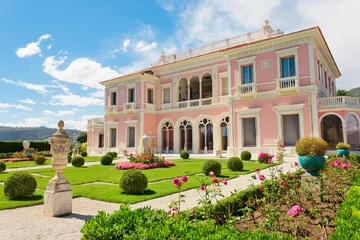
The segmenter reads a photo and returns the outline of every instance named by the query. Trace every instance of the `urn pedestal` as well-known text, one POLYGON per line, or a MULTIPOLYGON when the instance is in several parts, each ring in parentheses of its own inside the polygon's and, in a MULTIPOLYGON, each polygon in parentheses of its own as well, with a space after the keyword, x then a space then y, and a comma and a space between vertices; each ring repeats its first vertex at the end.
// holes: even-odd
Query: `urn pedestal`
POLYGON ((52 167, 56 170, 56 174, 49 182, 46 188, 44 195, 44 215, 51 217, 68 215, 72 213, 72 192, 68 181, 63 174, 63 172, 67 165, 68 161, 68 154, 70 150, 71 139, 68 135, 63 129, 64 125, 63 120, 58 123, 59 129, 53 136, 49 141, 51 147, 52 161, 52 167))

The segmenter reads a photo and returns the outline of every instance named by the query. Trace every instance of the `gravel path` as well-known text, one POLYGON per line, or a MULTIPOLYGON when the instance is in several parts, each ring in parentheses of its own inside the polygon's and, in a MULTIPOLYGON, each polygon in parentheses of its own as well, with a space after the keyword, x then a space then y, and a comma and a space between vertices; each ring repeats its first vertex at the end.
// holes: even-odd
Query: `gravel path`
MULTIPOLYGON (((93 200, 85 198, 75 198, 73 201, 73 214, 65 217, 56 217, 58 218, 45 217, 42 215, 43 205, 40 205, 0 211, 0 239, 9 240, 25 239, 29 240, 42 239, 52 239, 63 240, 81 239, 81 235, 80 230, 86 220, 89 220, 92 216, 96 215, 99 209, 110 213, 120 208, 119 204, 93 200)), ((177 194, 171 195, 130 205, 133 209, 146 206, 150 206, 153 208, 167 210, 171 201, 177 199, 177 194)), ((222 185, 222 192, 225 196, 229 196, 234 189, 242 190, 247 188, 250 184, 251 174, 243 175, 229 181, 227 186, 222 185)), ((184 192, 186 202, 182 204, 182 209, 188 209, 197 206, 197 200, 200 198, 196 189, 192 189, 184 192)), ((280 165, 284 173, 290 171, 296 170, 291 167, 296 158, 286 158, 284 163, 280 165)), ((261 171, 269 179, 269 168, 261 171)), ((258 179, 255 184, 259 183, 258 179)))

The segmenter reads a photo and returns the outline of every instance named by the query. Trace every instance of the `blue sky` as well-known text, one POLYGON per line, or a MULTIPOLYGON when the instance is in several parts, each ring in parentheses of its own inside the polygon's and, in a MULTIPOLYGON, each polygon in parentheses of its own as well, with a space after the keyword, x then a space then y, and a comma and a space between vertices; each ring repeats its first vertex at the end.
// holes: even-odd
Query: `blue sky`
POLYGON ((356 0, 250 0, 226 0, 222 1, 208 0, 194 1, 156 0, 120 1, 114 0, 100 1, 70 0, 54 1, 0 0, 0 126, 42 126, 55 127, 58 120, 63 119, 67 128, 86 129, 86 120, 92 117, 100 117, 103 113, 103 90, 97 82, 147 67, 159 58, 161 51, 170 54, 181 50, 255 30, 260 29, 266 18, 274 29, 281 29, 286 33, 318 25, 322 30, 338 64, 343 76, 338 79, 338 87, 347 89, 360 86, 357 71, 360 52, 360 32, 356 18, 359 4, 356 0))

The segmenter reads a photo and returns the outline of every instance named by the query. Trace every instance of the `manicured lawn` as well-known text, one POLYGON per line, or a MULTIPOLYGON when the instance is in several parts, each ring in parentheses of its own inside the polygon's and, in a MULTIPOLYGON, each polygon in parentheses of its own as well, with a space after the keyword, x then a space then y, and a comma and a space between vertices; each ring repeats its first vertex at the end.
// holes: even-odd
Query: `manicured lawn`
POLYGON ((0 210, 27 206, 39 204, 43 203, 43 195, 44 191, 42 190, 36 190, 33 196, 30 198, 22 200, 8 200, 8 199, 4 194, 4 186, 2 185, 0 185, 0 210))
MULTIPOLYGON (((195 188, 200 185, 195 176, 201 173, 203 164, 207 160, 201 159, 192 159, 190 160, 174 160, 176 166, 167 168, 160 168, 147 170, 143 170, 149 181, 148 189, 143 195, 132 195, 122 194, 119 185, 119 181, 125 170, 119 170, 115 169, 115 165, 105 166, 99 164, 87 167, 76 168, 74 167, 67 167, 64 172, 72 187, 74 197, 80 196, 98 200, 120 203, 134 203, 159 197, 168 195, 176 192, 176 188, 172 184, 172 178, 185 175, 189 176, 189 182, 184 185, 183 190, 195 188), (112 184, 93 184, 81 185, 88 183, 93 183, 97 182, 114 183, 112 184)), ((221 160, 217 159, 222 165, 222 174, 221 178, 229 179, 252 172, 257 168, 263 169, 268 167, 268 165, 259 163, 254 161, 244 161, 244 171, 235 172, 228 170, 226 164, 228 160, 221 160)), ((45 189, 48 182, 56 173, 51 167, 46 169, 40 169, 28 170, 26 171, 34 175, 38 183, 38 188, 45 189)), ((24 201, 17 201, 11 204, 4 202, 10 202, 3 194, 3 191, 0 192, 0 210, 11 207, 24 206, 40 202, 24 201)), ((0 182, 5 181, 13 172, 0 173, 0 182)), ((36 201, 42 201, 42 199, 36 199, 36 201)), ((39 193, 43 194, 43 190, 39 193)))

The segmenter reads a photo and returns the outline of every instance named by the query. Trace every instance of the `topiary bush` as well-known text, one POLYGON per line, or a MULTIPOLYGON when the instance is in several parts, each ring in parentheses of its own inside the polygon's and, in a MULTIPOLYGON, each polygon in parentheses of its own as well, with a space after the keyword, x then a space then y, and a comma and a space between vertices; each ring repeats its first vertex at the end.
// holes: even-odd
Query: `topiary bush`
POLYGON ((74 167, 80 167, 84 165, 85 161, 85 159, 81 156, 77 156, 73 158, 71 162, 74 167))
POLYGON ((112 156, 111 156, 107 154, 101 157, 101 164, 104 165, 110 165, 113 161, 113 160, 112 156))
POLYGON ((4 193, 10 200, 13 199, 20 199, 29 197, 35 192, 37 185, 36 179, 33 176, 26 172, 17 172, 12 175, 8 177, 4 184, 4 193))
POLYGON ((211 171, 214 172, 215 176, 220 176, 221 172, 221 164, 218 162, 214 160, 209 160, 204 163, 202 171, 205 175, 209 175, 211 171))
POLYGON ((239 158, 235 156, 234 157, 230 157, 227 163, 227 167, 232 171, 239 171, 243 170, 243 163, 240 158, 239 158))
POLYGON ((300 156, 323 156, 326 154, 328 147, 328 143, 322 139, 317 137, 302 137, 296 144, 296 153, 300 156))
POLYGON ((244 151, 242 152, 240 158, 241 156, 241 160, 251 160, 252 154, 248 151, 244 151))
POLYGON ((132 169, 125 172, 120 180, 120 188, 122 188, 126 193, 131 194, 142 194, 147 187, 148 183, 148 180, 144 173, 136 169, 132 169))
POLYGON ((88 155, 88 153, 86 152, 81 152, 81 156, 83 157, 87 157, 88 155))
POLYGON ((189 159, 190 155, 187 151, 183 151, 180 153, 180 157, 183 159, 189 159))
POLYGON ((37 156, 34 160, 35 163, 39 165, 41 165, 45 163, 46 159, 44 156, 37 156))
POLYGON ((111 152, 107 152, 109 153, 106 153, 106 155, 110 156, 113 160, 114 158, 114 157, 112 153, 111 152))
POLYGON ((342 142, 340 142, 336 145, 336 149, 338 150, 341 149, 348 150, 352 147, 351 146, 350 144, 346 144, 342 142))
POLYGON ((69 153, 68 158, 68 163, 71 163, 72 159, 72 157, 69 153))
POLYGON ((0 161, 0 173, 4 172, 6 169, 6 164, 4 162, 0 161))
POLYGON ((118 154, 116 153, 118 152, 111 152, 111 153, 114 159, 115 158, 116 158, 118 154))

